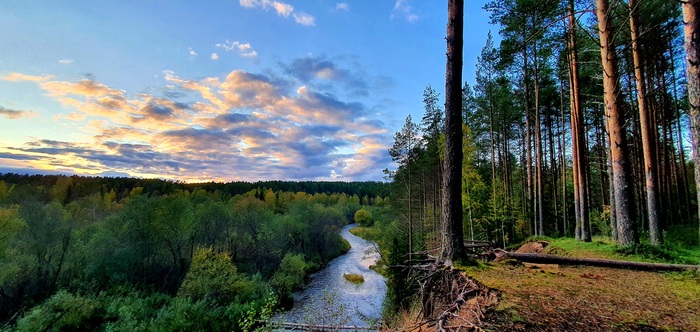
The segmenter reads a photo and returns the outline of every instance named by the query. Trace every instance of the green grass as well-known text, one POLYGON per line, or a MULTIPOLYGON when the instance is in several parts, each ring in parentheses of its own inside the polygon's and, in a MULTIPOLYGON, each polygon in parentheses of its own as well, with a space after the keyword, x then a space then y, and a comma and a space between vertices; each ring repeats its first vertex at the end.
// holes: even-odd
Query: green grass
POLYGON ((345 279, 357 285, 364 283, 364 278, 362 275, 353 273, 351 274, 345 274, 343 275, 345 279))
POLYGON ((646 262, 657 262, 681 264, 700 265, 700 246, 690 246, 681 244, 672 240, 657 247, 643 242, 640 244, 627 247, 623 247, 616 245, 612 239, 608 237, 595 236, 592 242, 583 242, 570 238, 561 238, 533 237, 526 240, 526 242, 537 240, 544 240, 550 243, 547 249, 547 253, 551 254, 582 258, 589 258, 623 260, 646 262))

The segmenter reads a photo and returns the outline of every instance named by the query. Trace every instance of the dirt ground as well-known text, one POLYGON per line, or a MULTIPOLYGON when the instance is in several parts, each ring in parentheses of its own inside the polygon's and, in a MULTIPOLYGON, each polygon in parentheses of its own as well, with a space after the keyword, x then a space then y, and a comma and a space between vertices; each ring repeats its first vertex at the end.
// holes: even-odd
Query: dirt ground
POLYGON ((491 266, 468 270, 466 274, 487 286, 499 290, 499 301, 482 320, 480 327, 488 331, 700 331, 700 278, 697 274, 661 273, 590 267, 571 267, 567 266, 523 264, 512 261, 495 263, 491 266))

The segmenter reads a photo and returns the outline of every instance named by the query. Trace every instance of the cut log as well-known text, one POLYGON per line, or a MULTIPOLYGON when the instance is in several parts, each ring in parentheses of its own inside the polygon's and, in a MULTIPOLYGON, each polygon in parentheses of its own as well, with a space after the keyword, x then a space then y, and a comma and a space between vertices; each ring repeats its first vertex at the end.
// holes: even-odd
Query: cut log
POLYGON ((700 265, 692 265, 672 264, 623 261, 600 259, 591 259, 566 257, 544 254, 520 253, 512 252, 506 252, 507 256, 522 262, 545 264, 574 265, 581 265, 603 267, 628 269, 648 271, 673 271, 700 270, 700 265))

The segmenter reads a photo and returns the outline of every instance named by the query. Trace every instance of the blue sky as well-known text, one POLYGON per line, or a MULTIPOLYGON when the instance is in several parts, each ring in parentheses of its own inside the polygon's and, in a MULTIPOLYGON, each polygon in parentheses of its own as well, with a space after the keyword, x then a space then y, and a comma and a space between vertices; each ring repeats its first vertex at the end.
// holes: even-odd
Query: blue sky
MULTIPOLYGON (((141 0, 109 1, 27 1, 0 1, 0 140, 0 172, 58 172, 68 174, 149 177, 186 181, 325 180, 381 180, 383 168, 393 168, 387 150, 407 115, 419 120, 422 115, 422 90, 429 84, 440 92, 444 91, 446 2, 409 0, 365 1, 288 0, 174 1, 141 0)), ((473 82, 475 63, 490 28, 488 14, 481 9, 485 1, 465 0, 464 80, 473 82)))

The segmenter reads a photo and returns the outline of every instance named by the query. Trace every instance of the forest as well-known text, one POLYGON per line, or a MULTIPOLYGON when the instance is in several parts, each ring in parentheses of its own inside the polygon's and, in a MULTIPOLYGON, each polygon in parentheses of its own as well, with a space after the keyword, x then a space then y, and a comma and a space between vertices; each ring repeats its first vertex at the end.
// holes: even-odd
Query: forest
MULTIPOLYGON (((464 236, 468 239, 494 241, 504 247, 530 236, 573 237, 590 242, 593 236, 610 236, 623 246, 644 243, 662 245, 668 237, 682 245, 698 244, 699 233, 690 126, 693 113, 690 106, 681 7, 676 1, 581 1, 524 1, 496 0, 485 6, 502 39, 496 46, 490 33, 476 64, 476 84, 463 83, 461 109, 464 157, 461 163, 464 236), (601 48, 605 50, 605 64, 601 59, 601 48)), ((392 198, 406 203, 404 209, 411 235, 423 239, 409 251, 436 250, 440 245, 445 118, 440 96, 429 84, 423 92, 424 116, 416 121, 409 116, 395 138, 390 154, 399 168, 384 171, 393 181, 392 198)))
MULTIPOLYGON (((700 180, 700 127, 697 25, 698 1, 637 0, 620 1, 492 0, 484 8, 498 29, 499 43, 490 32, 476 64, 476 83, 461 81, 463 24, 460 1, 450 0, 448 9, 446 94, 442 96, 429 84, 423 91, 423 117, 415 120, 408 115, 388 151, 396 167, 383 170, 386 182, 245 182, 192 184, 150 179, 0 174, 0 329, 25 331, 91 330, 130 331, 249 330, 281 308, 290 307, 292 293, 304 287, 308 275, 350 249, 337 232, 352 221, 362 225, 353 232, 378 243, 382 259, 375 268, 388 277, 385 326, 401 326, 400 312, 415 309, 416 301, 423 301, 422 313, 439 306, 416 295, 431 287, 428 278, 479 263, 468 257, 465 244, 484 243, 494 248, 511 249, 524 241, 552 241, 562 253, 590 250, 610 256, 699 265, 700 230, 697 185, 700 180), (429 261, 442 263, 421 280, 409 270, 429 261)), ((625 281, 631 275, 565 270, 547 271, 520 265, 503 268, 481 265, 470 272, 506 290, 518 281, 510 273, 517 271, 568 282, 578 286, 562 296, 568 299, 580 294, 583 278, 593 290, 593 281, 625 281)), ((669 284, 686 286, 674 297, 697 299, 697 273, 675 277, 644 275, 635 286, 674 290, 669 284)), ((470 279, 464 282, 489 302, 498 295, 470 279)), ((511 307, 501 308, 514 324, 525 320, 511 307)), ((589 308, 587 303, 575 303, 561 317, 589 308)), ((527 284, 535 295, 541 285, 527 284)), ((614 302, 595 298, 602 305, 614 302)))
POLYGON ((36 331, 98 330, 129 331, 249 330, 259 320, 270 316, 274 310, 291 305, 290 293, 304 286, 307 274, 322 268, 329 260, 347 251, 349 246, 338 234, 341 227, 353 221, 356 212, 364 206, 380 208, 389 202, 377 194, 384 184, 369 182, 347 183, 314 183, 271 182, 192 185, 159 180, 2 174, 0 180, 0 316, 1 330, 36 331), (299 189, 295 193, 284 189, 299 189))

